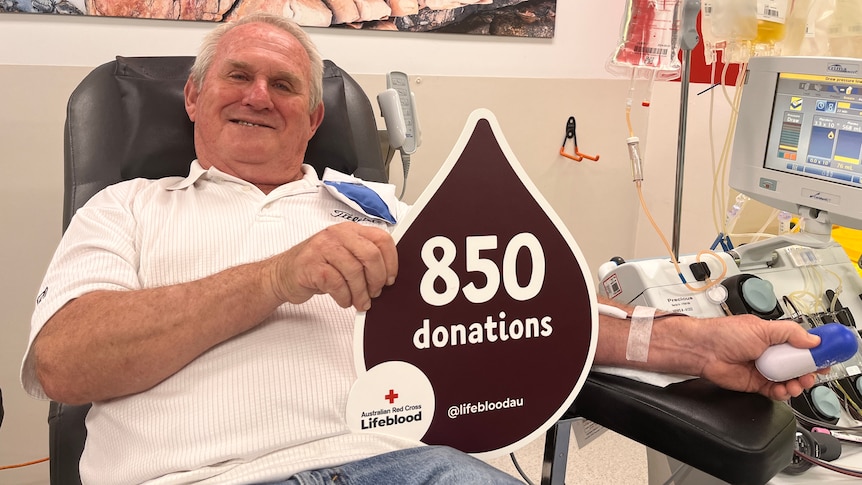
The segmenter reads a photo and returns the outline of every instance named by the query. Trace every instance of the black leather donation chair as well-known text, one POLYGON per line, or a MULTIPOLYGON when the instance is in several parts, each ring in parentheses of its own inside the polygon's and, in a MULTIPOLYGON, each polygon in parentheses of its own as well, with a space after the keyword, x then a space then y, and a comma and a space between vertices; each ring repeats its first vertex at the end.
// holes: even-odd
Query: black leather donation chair
MULTIPOLYGON (((570 420, 580 415, 727 482, 742 484, 763 484, 791 461, 796 421, 788 407, 760 396, 722 390, 700 379, 660 388, 615 376, 591 373, 571 410, 548 433, 542 483, 563 484, 570 420)), ((75 211, 104 186, 135 177, 157 178, 172 175, 187 175, 190 161, 195 158, 192 125, 184 110, 183 89, 193 57, 125 58, 120 57, 91 72, 71 95, 68 106, 65 135, 65 186, 63 228, 67 227, 75 211)), ((388 181, 388 171, 370 102, 358 84, 334 64, 326 60, 324 80, 325 119, 308 147, 306 160, 320 172, 325 165, 370 181, 388 181)), ((50 484, 80 484, 78 464, 86 438, 84 419, 90 406, 71 406, 52 402, 49 415, 50 484)))

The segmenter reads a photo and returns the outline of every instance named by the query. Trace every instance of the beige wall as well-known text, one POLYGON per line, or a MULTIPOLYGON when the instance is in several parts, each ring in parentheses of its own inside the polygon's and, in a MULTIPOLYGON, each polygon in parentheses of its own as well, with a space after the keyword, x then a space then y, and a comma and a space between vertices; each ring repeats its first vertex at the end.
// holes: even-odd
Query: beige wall
MULTIPOLYGON (((0 306, 3 310, 3 330, 0 339, 0 385, 3 391, 5 418, 0 431, 0 465, 18 464, 47 456, 47 404, 26 397, 18 381, 18 369, 29 332, 27 323, 34 306, 34 293, 61 234, 62 192, 63 175, 62 166, 62 129, 65 112, 65 99, 86 71, 81 68, 32 68, 0 65, 0 77, 3 87, 0 91, 0 153, 5 181, 0 188, 0 227, 3 235, 0 239, 0 266, 3 274, 0 292, 0 306)), ((11 484, 47 484, 47 462, 22 469, 0 471, 0 482, 11 484)))

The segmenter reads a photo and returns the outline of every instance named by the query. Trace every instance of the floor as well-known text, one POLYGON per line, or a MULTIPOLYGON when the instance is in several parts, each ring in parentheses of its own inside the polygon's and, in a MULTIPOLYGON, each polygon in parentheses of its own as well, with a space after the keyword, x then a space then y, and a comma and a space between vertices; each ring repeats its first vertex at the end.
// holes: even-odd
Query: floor
MULTIPOLYGON (((646 450, 644 446, 630 440, 608 430, 579 450, 573 434, 570 442, 566 478, 566 485, 646 485, 648 481, 646 450)), ((530 443, 515 453, 515 457, 530 481, 536 485, 540 484, 544 444, 544 436, 530 443)), ((506 456, 487 461, 491 464, 517 477, 522 478, 514 466, 510 457, 506 456)))

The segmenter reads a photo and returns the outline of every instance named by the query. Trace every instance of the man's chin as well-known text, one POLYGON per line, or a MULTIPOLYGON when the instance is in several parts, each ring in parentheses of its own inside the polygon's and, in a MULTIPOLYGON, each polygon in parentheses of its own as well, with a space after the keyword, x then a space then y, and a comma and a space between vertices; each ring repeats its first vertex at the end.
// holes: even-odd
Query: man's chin
POLYGON ((292 161, 281 154, 265 154, 261 148, 250 147, 230 152, 219 155, 225 164, 232 168, 236 175, 249 181, 267 179, 277 180, 282 178, 279 174, 288 174, 301 173, 302 158, 292 161))
POLYGON ((269 145, 261 143, 239 143, 223 151, 222 156, 235 162, 250 165, 259 165, 272 164, 281 158, 281 154, 274 150, 269 145))

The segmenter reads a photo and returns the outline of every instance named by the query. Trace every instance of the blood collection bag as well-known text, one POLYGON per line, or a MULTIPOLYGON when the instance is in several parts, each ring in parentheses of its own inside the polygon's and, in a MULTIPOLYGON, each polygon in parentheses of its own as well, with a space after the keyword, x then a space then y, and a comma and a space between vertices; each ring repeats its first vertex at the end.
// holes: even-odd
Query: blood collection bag
POLYGON ((661 80, 673 79, 679 77, 680 65, 678 58, 679 44, 680 0, 627 0, 620 31, 620 43, 607 64, 608 71, 615 74, 634 77, 637 73, 646 73, 650 77, 661 80))

